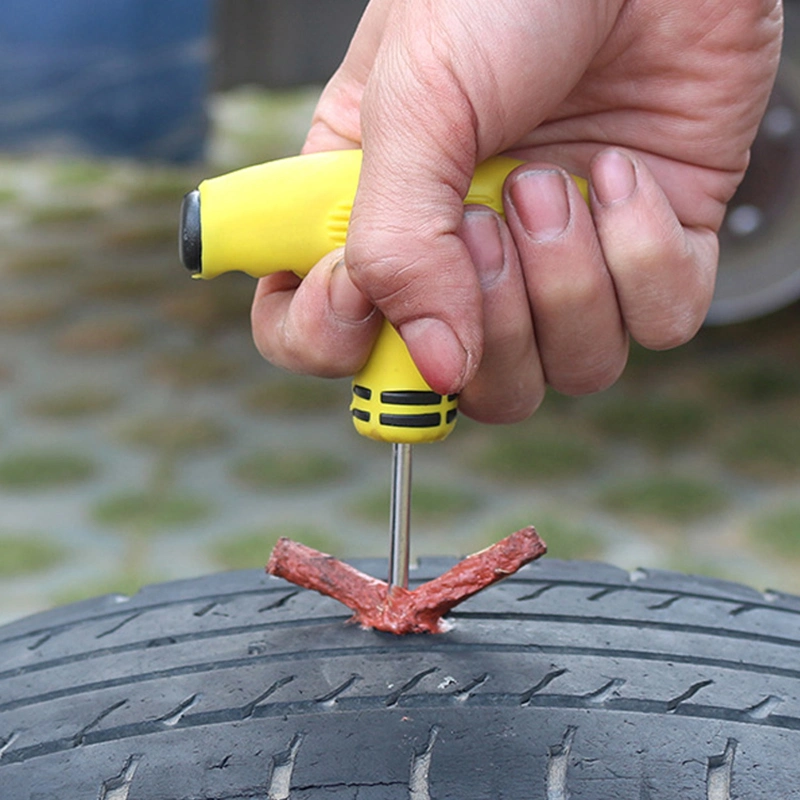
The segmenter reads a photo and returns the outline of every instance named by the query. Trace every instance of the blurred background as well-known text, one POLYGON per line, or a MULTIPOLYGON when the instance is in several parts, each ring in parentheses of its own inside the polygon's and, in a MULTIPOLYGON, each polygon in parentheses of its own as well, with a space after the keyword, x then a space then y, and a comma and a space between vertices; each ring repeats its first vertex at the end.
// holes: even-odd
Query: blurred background
MULTIPOLYGON (((103 592, 131 593, 144 583, 265 564, 275 538, 285 534, 344 558, 387 554, 389 448, 358 437, 348 420, 349 383, 290 376, 262 362, 250 341, 248 313, 253 281, 233 274, 209 283, 191 281, 178 263, 176 239, 180 199, 204 177, 298 151, 322 84, 337 65, 366 2, 357 0, 75 0, 3 0, 0 20, 0 621, 103 592)), ((606 560, 625 568, 678 569, 785 591, 800 591, 800 50, 797 1, 789 0, 784 65, 754 150, 752 167, 725 220, 720 281, 708 324, 689 346, 661 354, 634 347, 627 372, 615 388, 596 396, 574 399, 551 393, 533 420, 510 428, 489 428, 463 419, 447 443, 416 449, 413 554, 466 554, 533 522, 556 557, 606 560)))

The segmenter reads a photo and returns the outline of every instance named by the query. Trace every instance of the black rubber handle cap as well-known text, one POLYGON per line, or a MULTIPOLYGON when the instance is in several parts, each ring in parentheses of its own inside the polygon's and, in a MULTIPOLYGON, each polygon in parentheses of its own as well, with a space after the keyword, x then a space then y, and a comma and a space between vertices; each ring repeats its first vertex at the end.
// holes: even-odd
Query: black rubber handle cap
POLYGON ((196 189, 185 195, 182 202, 179 238, 179 253, 180 259, 185 268, 193 275, 198 275, 202 273, 202 240, 200 206, 200 191, 196 189))

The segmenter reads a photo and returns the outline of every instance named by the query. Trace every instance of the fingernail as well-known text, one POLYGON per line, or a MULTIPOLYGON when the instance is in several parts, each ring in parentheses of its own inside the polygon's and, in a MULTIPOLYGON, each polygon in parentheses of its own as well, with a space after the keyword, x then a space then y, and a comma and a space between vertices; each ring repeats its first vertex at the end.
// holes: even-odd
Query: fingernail
POLYGON ((453 330, 447 323, 435 318, 421 318, 404 323, 398 330, 428 381, 435 390, 444 393, 461 389, 468 364, 468 354, 453 330), (420 363, 420 353, 424 362, 420 363))
POLYGON ((596 160, 593 171, 593 186, 595 195, 602 205, 609 206, 627 199, 633 194, 636 188, 636 173, 634 165, 628 156, 617 150, 609 150, 599 155, 596 160))
POLYGON ((502 273, 505 265, 504 250, 498 218, 491 212, 486 211, 466 210, 464 216, 461 235, 476 269, 482 287, 487 288, 496 282, 502 273))
POLYGON ((340 260, 332 269, 329 286, 329 294, 330 304, 334 314, 340 319, 352 323, 361 323, 372 313, 374 308, 371 302, 356 287, 349 276, 344 260, 340 260))
POLYGON ((563 233, 569 223, 571 212, 566 183, 563 175, 557 170, 531 170, 517 175, 509 189, 510 198, 518 217, 528 234, 536 241, 547 241, 555 239, 563 233))

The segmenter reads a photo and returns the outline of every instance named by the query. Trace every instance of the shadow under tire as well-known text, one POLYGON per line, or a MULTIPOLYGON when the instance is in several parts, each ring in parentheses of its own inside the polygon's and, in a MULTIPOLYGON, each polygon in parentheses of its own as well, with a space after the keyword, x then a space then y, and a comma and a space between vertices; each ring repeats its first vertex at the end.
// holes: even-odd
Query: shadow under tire
MULTIPOLYGON (((46 612, 0 627, 0 796, 5 800, 63 797, 72 800, 223 800, 238 798, 292 799, 423 800, 509 798, 555 800, 727 800, 731 798, 800 797, 800 598, 723 582, 658 571, 626 572, 603 564, 543 560, 473 598, 451 614, 453 629, 444 634, 397 637, 351 626, 342 605, 254 570, 150 586, 132 598, 108 596, 46 612)), ((416 583, 440 574, 452 561, 431 559, 412 574, 416 583)), ((358 567, 383 576, 384 565, 362 561, 358 567)))

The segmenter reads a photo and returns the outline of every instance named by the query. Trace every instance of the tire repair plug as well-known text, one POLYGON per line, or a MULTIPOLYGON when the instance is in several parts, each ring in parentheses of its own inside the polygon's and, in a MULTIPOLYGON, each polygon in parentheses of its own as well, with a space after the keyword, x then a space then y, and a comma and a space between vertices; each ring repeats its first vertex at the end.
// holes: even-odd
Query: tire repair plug
MULTIPOLYGON (((373 578, 330 556, 283 537, 277 542, 266 568, 269 573, 335 598, 355 612, 352 620, 364 626, 399 634, 446 631, 443 616, 458 603, 544 554, 546 546, 531 526, 463 560, 445 574, 412 590, 408 590, 410 539, 411 449, 414 444, 443 440, 454 428, 457 415, 457 395, 443 396, 433 391, 422 378, 398 332, 385 319, 370 357, 352 383, 351 415, 356 430, 367 438, 392 443, 389 582, 373 578)), ((361 150, 346 150, 287 158, 242 169, 205 181, 186 195, 182 204, 179 243, 181 261, 195 279, 210 279, 228 271, 241 271, 255 278, 281 271, 292 271, 302 279, 316 262, 331 251, 344 245, 361 166, 361 150)), ((522 162, 496 156, 478 167, 465 202, 486 205, 502 214, 502 185, 509 172, 522 162)))

